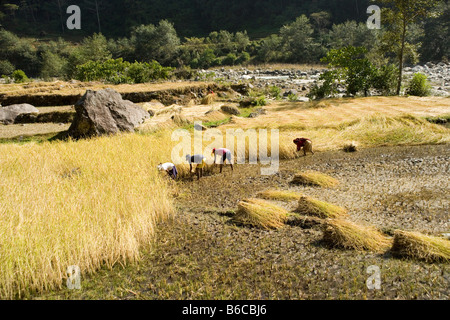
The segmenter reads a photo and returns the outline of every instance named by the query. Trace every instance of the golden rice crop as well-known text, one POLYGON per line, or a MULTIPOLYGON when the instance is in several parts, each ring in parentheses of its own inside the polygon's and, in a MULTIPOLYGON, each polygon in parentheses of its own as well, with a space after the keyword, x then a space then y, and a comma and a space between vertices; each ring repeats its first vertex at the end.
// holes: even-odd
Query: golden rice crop
POLYGON ((118 262, 123 264, 138 259, 140 246, 152 242, 156 222, 173 214, 173 209, 166 177, 156 170, 156 166, 162 155, 166 141, 159 141, 155 138, 129 134, 112 137, 95 138, 90 140, 19 145, 0 145, 0 298, 24 298, 30 292, 63 287, 67 266, 78 265, 82 274, 91 273, 101 266, 111 266, 118 262))

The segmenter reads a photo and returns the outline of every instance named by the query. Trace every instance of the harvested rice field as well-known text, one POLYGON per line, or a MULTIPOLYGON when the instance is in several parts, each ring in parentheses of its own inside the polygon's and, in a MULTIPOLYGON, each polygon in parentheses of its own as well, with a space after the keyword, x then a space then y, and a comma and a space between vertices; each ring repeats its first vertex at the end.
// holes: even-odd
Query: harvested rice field
MULTIPOLYGON (((160 224, 153 249, 145 251, 141 261, 137 264, 104 269, 95 275, 82 277, 82 290, 64 290, 33 297, 48 299, 438 299, 449 300, 450 265, 446 259, 432 262, 411 256, 397 249, 395 255, 391 248, 396 235, 396 246, 413 243, 420 249, 426 248, 431 255, 440 252, 448 253, 448 241, 441 234, 450 232, 449 199, 450 150, 448 145, 425 145, 370 148, 351 153, 340 151, 318 152, 314 155, 281 162, 279 174, 261 177, 258 166, 236 165, 233 171, 227 166, 220 175, 217 170, 199 180, 181 182, 176 200, 177 212, 173 219, 160 224), (235 223, 235 215, 242 200, 261 197, 288 212, 295 212, 301 195, 343 207, 348 213, 338 220, 304 216, 315 223, 288 223, 267 229, 235 223), (309 170, 322 172, 339 181, 333 189, 290 183, 298 172, 309 170), (337 229, 350 231, 357 236, 370 236, 360 247, 330 245, 329 239, 336 240, 337 229), (379 266, 381 274, 381 286, 379 290, 369 290, 366 284, 369 266, 379 266), (424 235, 437 237, 441 240, 432 247, 423 244, 424 235), (290 201, 281 195, 280 190, 292 192, 290 201), (420 232, 419 238, 397 230, 420 232), (323 231, 333 226, 335 230, 323 231)), ((352 238, 342 237, 346 244, 354 244, 352 238)))

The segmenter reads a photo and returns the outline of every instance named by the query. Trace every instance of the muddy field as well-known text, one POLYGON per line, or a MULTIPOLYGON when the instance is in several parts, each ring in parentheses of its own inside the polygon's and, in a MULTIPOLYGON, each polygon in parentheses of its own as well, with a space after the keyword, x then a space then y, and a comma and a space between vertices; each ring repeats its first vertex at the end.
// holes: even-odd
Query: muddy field
MULTIPOLYGON (((124 267, 118 266, 112 270, 102 270, 93 277, 86 276, 82 282, 83 289, 79 291, 64 290, 43 297, 77 299, 81 298, 116 299, 450 299, 450 265, 443 263, 429 263, 395 258, 388 252, 381 254, 328 248, 323 241, 320 227, 305 229, 289 225, 279 230, 266 231, 234 225, 230 217, 241 199, 254 196, 258 191, 274 188, 298 191, 307 195, 345 207, 349 210, 349 219, 362 224, 374 225, 390 236, 394 229, 413 230, 435 235, 450 231, 450 225, 448 209, 450 148, 446 145, 428 146, 389 147, 366 149, 353 153, 338 151, 323 152, 281 163, 279 173, 273 176, 261 176, 258 166, 238 165, 232 173, 228 166, 220 175, 217 168, 215 173, 200 180, 179 182, 178 212, 174 219, 161 225, 152 251, 145 251, 141 263, 124 267), (339 179, 340 185, 335 189, 322 189, 291 185, 290 181, 296 171, 308 169, 317 170, 339 179), (366 285, 367 267, 377 265, 381 271, 381 290, 369 290, 366 285)), ((295 201, 286 207, 295 208, 295 201)))

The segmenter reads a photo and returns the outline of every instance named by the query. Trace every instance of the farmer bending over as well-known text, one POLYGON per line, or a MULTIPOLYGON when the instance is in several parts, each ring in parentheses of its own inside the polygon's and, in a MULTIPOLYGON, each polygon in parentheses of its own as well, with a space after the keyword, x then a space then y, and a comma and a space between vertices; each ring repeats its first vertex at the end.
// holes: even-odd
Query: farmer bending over
POLYGON ((163 170, 167 172, 169 176, 175 180, 176 180, 177 176, 177 170, 174 164, 169 162, 162 164, 161 163, 157 166, 158 170, 163 171, 163 170))
POLYGON ((220 173, 222 173, 222 167, 227 159, 233 171, 233 165, 231 159, 231 151, 225 148, 221 148, 217 149, 215 147, 212 151, 212 153, 214 156, 214 164, 216 164, 216 156, 220 156, 221 157, 220 168, 220 173))
POLYGON ((307 151, 312 153, 313 155, 314 153, 312 150, 312 142, 310 139, 306 138, 296 138, 296 139, 292 141, 297 145, 297 151, 300 151, 303 147, 304 156, 306 156, 306 153, 307 151))
POLYGON ((196 167, 195 171, 197 175, 198 181, 203 175, 204 168, 206 164, 206 158, 201 154, 196 154, 192 156, 188 154, 187 156, 186 154, 186 161, 189 163, 190 167, 190 172, 192 172, 192 163, 198 164, 196 166, 196 167))

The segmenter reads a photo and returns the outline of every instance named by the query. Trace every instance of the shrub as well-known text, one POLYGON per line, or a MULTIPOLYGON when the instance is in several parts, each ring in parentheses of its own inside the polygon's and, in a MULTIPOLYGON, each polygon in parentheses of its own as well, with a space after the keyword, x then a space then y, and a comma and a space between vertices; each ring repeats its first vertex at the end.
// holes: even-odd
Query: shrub
POLYGON ((372 84, 373 88, 379 91, 384 95, 394 95, 396 90, 397 78, 398 71, 395 65, 390 64, 388 65, 384 65, 379 68, 375 70, 372 79, 372 84))
POLYGON ((318 78, 324 82, 320 86, 316 84, 312 87, 310 91, 306 96, 312 100, 322 99, 329 96, 332 96, 337 93, 337 84, 336 82, 337 76, 335 71, 326 71, 318 78))
POLYGON ((291 101, 296 101, 298 100, 298 96, 295 94, 292 93, 288 95, 288 100, 291 101))
POLYGON ((19 69, 20 70, 17 70, 12 73, 12 77, 15 83, 21 83, 28 82, 31 80, 26 76, 25 72, 19 69))
POLYGON ((237 59, 235 63, 238 64, 246 64, 249 60, 250 62, 250 54, 246 52, 242 52, 237 59))
POLYGON ((265 106, 267 103, 265 97, 266 96, 261 96, 257 97, 254 101, 254 105, 257 106, 265 106))
POLYGON ((278 100, 281 99, 281 89, 279 87, 275 86, 270 86, 268 90, 268 94, 273 98, 278 100))
POLYGON ((14 65, 12 65, 9 61, 5 60, 0 60, 0 75, 4 75, 8 76, 12 74, 13 73, 15 69, 14 65))
POLYGON ((337 83, 342 83, 345 87, 346 95, 355 95, 361 92, 367 97, 370 88, 373 87, 373 79, 377 69, 365 56, 367 50, 363 47, 357 47, 350 46, 340 49, 333 49, 328 52, 325 58, 321 59, 322 62, 326 62, 334 70, 328 71, 321 75, 320 80, 323 80, 323 84, 320 86, 315 85, 308 95, 309 99, 320 99, 336 93, 337 83))
POLYGON ((428 82, 427 77, 426 75, 420 73, 416 73, 411 80, 407 88, 406 93, 407 94, 415 96, 426 96, 430 95, 431 90, 431 86, 428 82))
POLYGON ((77 66, 77 70, 75 78, 81 81, 103 81, 116 84, 125 83, 142 83, 156 80, 169 78, 170 74, 173 70, 173 68, 167 67, 162 67, 157 61, 145 62, 135 62, 132 64, 119 58, 120 59, 110 59, 104 62, 90 61, 82 65, 77 66))
POLYGON ((237 59, 236 55, 232 53, 229 53, 222 61, 222 65, 234 65, 237 59))

